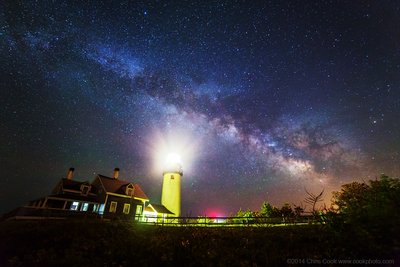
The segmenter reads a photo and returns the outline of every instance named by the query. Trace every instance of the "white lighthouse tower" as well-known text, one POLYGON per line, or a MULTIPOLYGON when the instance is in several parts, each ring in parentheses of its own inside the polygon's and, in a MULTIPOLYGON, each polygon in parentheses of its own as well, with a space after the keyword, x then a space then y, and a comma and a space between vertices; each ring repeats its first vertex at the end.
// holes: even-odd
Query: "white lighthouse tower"
POLYGON ((161 204, 173 213, 174 213, 173 217, 179 217, 181 213, 181 178, 183 175, 180 156, 176 154, 168 154, 167 160, 165 168, 163 174, 163 182, 162 189, 161 204))

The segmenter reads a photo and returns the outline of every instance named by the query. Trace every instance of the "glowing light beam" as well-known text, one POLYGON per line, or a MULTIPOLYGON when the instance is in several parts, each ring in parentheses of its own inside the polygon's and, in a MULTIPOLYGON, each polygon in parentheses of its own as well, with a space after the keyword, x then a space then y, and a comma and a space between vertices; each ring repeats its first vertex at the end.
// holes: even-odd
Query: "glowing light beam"
POLYGON ((164 132, 156 131, 153 135, 149 137, 148 143, 150 157, 153 159, 153 167, 154 175, 160 175, 168 165, 178 164, 182 166, 185 172, 190 171, 195 161, 200 146, 199 142, 189 130, 181 130, 175 129, 172 131, 164 132))

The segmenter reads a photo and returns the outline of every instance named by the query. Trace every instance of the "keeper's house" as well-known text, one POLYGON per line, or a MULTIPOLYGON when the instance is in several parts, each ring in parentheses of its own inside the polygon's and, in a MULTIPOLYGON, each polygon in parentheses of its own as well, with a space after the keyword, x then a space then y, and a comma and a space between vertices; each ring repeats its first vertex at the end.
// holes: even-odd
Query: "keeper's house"
MULTIPOLYGON (((4 215, 2 219, 27 219, 44 218, 95 217, 107 219, 116 219, 142 221, 146 221, 144 217, 144 212, 149 203, 149 199, 138 184, 119 179, 119 169, 115 168, 112 178, 102 175, 97 175, 92 182, 84 181, 84 182, 73 180, 74 169, 70 167, 66 178, 62 178, 57 184, 50 195, 31 201, 26 206, 18 208, 4 215)), ((171 213, 166 208, 157 206, 158 216, 162 217, 164 212, 171 213)))

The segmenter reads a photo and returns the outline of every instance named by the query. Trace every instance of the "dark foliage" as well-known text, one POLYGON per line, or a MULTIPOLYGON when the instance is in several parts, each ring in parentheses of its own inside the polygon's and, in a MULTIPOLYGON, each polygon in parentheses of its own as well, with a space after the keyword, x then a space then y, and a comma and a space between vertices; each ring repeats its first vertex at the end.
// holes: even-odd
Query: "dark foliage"
POLYGON ((343 185, 341 191, 333 192, 333 209, 327 212, 327 222, 335 229, 339 230, 344 227, 351 228, 354 235, 362 237, 362 240, 369 243, 375 250, 383 253, 387 246, 400 253, 400 180, 383 175, 380 178, 369 182, 368 184, 364 183, 355 182, 343 185), (387 245, 382 247, 382 242, 387 245))
POLYGON ((315 259, 382 258, 393 258, 393 249, 385 243, 380 243, 370 246, 364 236, 358 235, 353 235, 351 228, 345 228, 340 235, 323 225, 284 226, 278 227, 220 227, 216 228, 196 227, 165 227, 136 225, 120 222, 103 222, 94 220, 76 221, 11 221, 1 223, 0 234, 0 266, 267 266, 284 266, 290 258, 315 259), (379 245, 380 250, 374 249, 379 245))

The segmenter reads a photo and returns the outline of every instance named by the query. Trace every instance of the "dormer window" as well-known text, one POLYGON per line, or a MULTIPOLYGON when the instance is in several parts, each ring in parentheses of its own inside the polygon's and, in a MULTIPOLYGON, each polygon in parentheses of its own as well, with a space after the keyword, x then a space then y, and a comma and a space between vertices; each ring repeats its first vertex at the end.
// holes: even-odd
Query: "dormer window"
POLYGON ((90 190, 90 186, 88 185, 81 185, 81 194, 87 196, 90 190))
POLYGON ((134 188, 133 184, 129 184, 128 186, 127 184, 126 191, 126 195, 131 196, 133 196, 134 192, 134 188))

